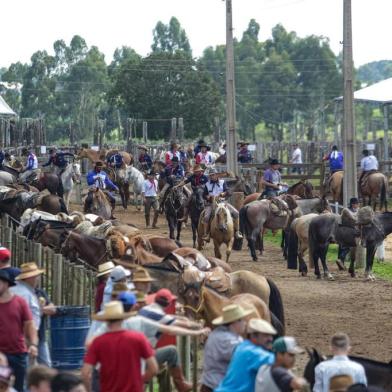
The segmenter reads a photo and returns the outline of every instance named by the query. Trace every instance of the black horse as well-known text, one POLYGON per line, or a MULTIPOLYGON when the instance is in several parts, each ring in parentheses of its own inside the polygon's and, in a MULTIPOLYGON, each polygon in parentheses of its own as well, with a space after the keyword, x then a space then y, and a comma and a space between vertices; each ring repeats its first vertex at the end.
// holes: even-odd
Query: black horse
POLYGON ((182 188, 183 187, 173 187, 173 186, 168 189, 164 204, 164 209, 169 228, 170 236, 171 239, 175 239, 179 241, 181 232, 182 225, 182 221, 178 220, 184 217, 184 209, 186 200, 186 196, 182 188), (177 234, 175 238, 175 231, 177 228, 177 234))
POLYGON ((205 202, 203 196, 204 191, 202 187, 197 187, 193 189, 189 206, 189 212, 191 219, 192 233, 193 243, 193 247, 196 248, 196 243, 198 227, 200 216, 205 206, 205 202))
MULTIPOLYGON (((381 388, 386 391, 392 391, 392 361, 388 363, 381 362, 366 358, 353 356, 349 356, 350 359, 360 364, 364 367, 369 387, 370 386, 375 386, 381 388)), ((305 367, 304 374, 305 379, 311 384, 312 390, 315 382, 315 367, 321 362, 327 359, 323 356, 314 348, 312 352, 308 350, 309 360, 305 367)))

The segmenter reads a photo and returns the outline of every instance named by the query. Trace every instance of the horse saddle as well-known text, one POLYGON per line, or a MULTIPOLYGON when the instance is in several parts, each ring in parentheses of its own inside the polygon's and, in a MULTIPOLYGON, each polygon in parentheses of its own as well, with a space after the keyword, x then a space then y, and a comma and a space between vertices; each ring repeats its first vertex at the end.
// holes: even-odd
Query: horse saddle
POLYGON ((352 213, 349 209, 345 208, 342 210, 341 217, 341 221, 340 225, 348 227, 355 227, 357 220, 356 214, 352 213))
POLYGON ((223 293, 227 295, 231 290, 231 279, 229 275, 230 274, 225 273, 224 270, 219 267, 218 267, 206 272, 206 276, 205 281, 206 286, 213 288, 215 290, 220 293, 223 293))
POLYGON ((289 208, 286 202, 278 198, 274 197, 270 199, 270 209, 273 214, 277 216, 284 216, 288 215, 289 211, 289 208))
POLYGON ((368 182, 369 178, 372 174, 379 173, 379 171, 377 170, 370 170, 366 172, 365 172, 363 176, 362 177, 360 185, 361 190, 362 189, 366 189, 368 186, 368 182))
POLYGON ((35 171, 28 175, 25 181, 26 184, 30 184, 35 181, 40 179, 41 175, 41 171, 39 170, 35 170, 35 171))

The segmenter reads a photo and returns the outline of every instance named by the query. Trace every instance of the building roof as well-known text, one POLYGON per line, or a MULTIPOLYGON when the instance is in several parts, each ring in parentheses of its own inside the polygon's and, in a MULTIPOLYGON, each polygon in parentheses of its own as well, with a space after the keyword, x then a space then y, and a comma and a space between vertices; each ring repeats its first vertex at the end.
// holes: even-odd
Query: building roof
POLYGON ((6 102, 2 96, 0 96, 0 115, 6 115, 15 116, 16 114, 10 107, 6 102))

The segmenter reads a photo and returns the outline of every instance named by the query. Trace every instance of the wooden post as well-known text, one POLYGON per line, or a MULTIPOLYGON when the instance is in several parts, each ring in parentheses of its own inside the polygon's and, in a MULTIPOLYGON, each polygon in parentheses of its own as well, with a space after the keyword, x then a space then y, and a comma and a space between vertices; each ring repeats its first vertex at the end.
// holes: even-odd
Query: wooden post
POLYGON ((192 357, 193 359, 192 374, 193 392, 197 392, 198 378, 198 341, 197 337, 192 337, 192 357))
POLYGON ((184 140, 184 125, 183 118, 181 117, 179 118, 178 119, 178 138, 180 143, 182 144, 184 140))
POLYGON ((179 342, 179 345, 180 359, 184 374, 185 378, 189 380, 190 374, 190 337, 188 336, 182 336, 178 338, 179 342))
POLYGON ((177 120, 176 118, 172 118, 171 121, 171 130, 170 141, 175 142, 177 138, 177 120))
POLYGON ((62 304, 62 296, 63 286, 62 282, 63 268, 63 256, 60 254, 55 254, 54 257, 54 267, 55 265, 54 273, 52 278, 54 283, 53 292, 55 294, 54 297, 57 300, 54 302, 57 306, 62 304))
POLYGON ((143 142, 146 143, 147 143, 148 139, 148 125, 147 121, 143 121, 142 125, 143 133, 143 142))
POLYGON ((84 276, 85 278, 85 272, 84 274, 85 268, 81 265, 76 265, 74 269, 76 274, 74 281, 77 286, 77 292, 76 305, 80 305, 80 306, 84 305, 84 289, 85 281, 84 276))

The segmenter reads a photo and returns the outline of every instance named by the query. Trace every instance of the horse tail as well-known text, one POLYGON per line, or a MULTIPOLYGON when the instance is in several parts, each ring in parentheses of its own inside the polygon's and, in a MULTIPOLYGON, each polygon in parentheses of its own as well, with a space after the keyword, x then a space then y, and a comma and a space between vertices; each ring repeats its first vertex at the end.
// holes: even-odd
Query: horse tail
POLYGON ((291 225, 289 230, 288 239, 287 260, 287 268, 290 269, 297 269, 298 251, 298 238, 297 234, 293 225, 291 225))
POLYGON ((278 318, 270 311, 271 320, 271 324, 275 329, 277 332, 276 338, 277 337, 281 337, 285 335, 285 328, 284 326, 278 318))
POLYGON ((309 267, 312 268, 314 267, 316 261, 318 260, 315 258, 319 257, 315 254, 317 247, 318 239, 316 238, 315 231, 312 227, 312 222, 310 222, 308 234, 308 243, 309 263, 309 267))
POLYGON ((270 289, 269 304, 269 308, 272 314, 275 315, 282 325, 284 330, 285 320, 283 303, 280 291, 279 290, 275 283, 269 278, 267 278, 267 281, 269 285, 270 289))
MULTIPOLYGON (((239 219, 240 231, 243 235, 244 237, 248 238, 249 232, 249 224, 247 216, 247 212, 248 206, 244 206, 240 209, 239 214, 239 219)), ((237 251, 241 250, 243 245, 243 239, 237 239, 237 237, 234 241, 233 245, 233 249, 237 251)))
POLYGON ((343 197, 344 181, 344 177, 342 177, 340 187, 339 202, 342 206, 343 204, 343 197))
POLYGON ((69 215, 68 210, 63 199, 61 198, 59 198, 60 210, 60 212, 62 212, 68 215, 69 215))
POLYGON ((387 201, 387 181, 385 177, 384 176, 381 187, 380 202, 380 209, 384 206, 386 212, 388 210, 387 201))

